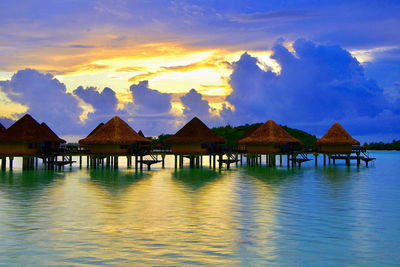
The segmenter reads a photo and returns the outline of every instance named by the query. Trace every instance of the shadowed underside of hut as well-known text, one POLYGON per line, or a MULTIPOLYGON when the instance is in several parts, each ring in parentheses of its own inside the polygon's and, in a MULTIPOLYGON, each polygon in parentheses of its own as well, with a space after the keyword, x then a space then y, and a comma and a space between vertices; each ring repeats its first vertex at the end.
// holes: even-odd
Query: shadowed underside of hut
POLYGON ((183 127, 173 136, 164 141, 171 144, 171 149, 173 154, 208 154, 212 149, 216 149, 218 144, 224 144, 228 141, 226 139, 213 133, 201 120, 196 117, 190 121, 183 127))
POLYGON ((352 145, 360 145, 360 142, 354 139, 337 121, 327 132, 323 137, 315 142, 318 151, 322 153, 352 153, 352 145))
POLYGON ((97 127, 98 129, 94 131, 87 137, 83 139, 79 140, 79 144, 85 147, 93 154, 122 154, 120 155, 128 154, 134 149, 142 144, 146 144, 151 143, 151 140, 142 137, 135 132, 130 126, 117 116, 115 116, 105 124, 97 127))
POLYGON ((268 120, 265 124, 254 130, 246 137, 244 137, 238 140, 238 145, 245 145, 247 149, 248 153, 255 154, 276 154, 280 153, 285 149, 290 149, 294 145, 301 144, 301 141, 295 138, 290 135, 281 127, 272 120, 268 120))

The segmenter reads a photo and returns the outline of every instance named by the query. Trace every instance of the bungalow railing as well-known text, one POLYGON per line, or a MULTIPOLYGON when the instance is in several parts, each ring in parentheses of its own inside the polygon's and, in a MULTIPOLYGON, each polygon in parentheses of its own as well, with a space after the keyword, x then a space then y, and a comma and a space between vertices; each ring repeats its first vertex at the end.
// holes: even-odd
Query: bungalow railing
POLYGON ((353 145, 352 148, 352 152, 355 153, 366 153, 367 150, 365 150, 367 149, 359 145, 353 145))

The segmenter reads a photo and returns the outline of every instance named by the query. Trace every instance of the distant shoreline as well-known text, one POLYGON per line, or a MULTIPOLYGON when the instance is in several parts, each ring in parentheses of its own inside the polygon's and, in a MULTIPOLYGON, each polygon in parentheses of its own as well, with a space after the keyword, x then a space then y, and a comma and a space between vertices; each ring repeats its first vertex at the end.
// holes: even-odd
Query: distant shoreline
POLYGON ((395 151, 400 152, 400 150, 392 150, 378 149, 368 149, 368 151, 395 151))

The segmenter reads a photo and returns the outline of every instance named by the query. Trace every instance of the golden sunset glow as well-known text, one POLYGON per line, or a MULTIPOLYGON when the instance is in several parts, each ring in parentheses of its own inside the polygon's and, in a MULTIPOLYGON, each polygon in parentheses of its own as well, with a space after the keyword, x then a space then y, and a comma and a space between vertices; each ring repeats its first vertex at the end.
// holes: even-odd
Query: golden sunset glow
MULTIPOLYGON (((172 99, 172 105, 171 114, 181 115, 184 107, 178 98, 193 88, 203 96, 209 103, 213 113, 217 115, 223 104, 235 108, 224 99, 232 90, 229 84, 229 77, 232 71, 231 64, 239 59, 245 51, 230 51, 222 49, 191 49, 175 43, 151 43, 146 45, 135 46, 130 49, 124 48, 117 54, 115 49, 91 48, 83 54, 79 53, 75 54, 70 53, 58 55, 54 49, 53 55, 43 63, 29 67, 41 70, 59 69, 54 74, 59 81, 65 84, 67 91, 71 93, 79 86, 88 87, 96 87, 100 91, 107 86, 116 92, 119 103, 118 108, 122 109, 124 105, 133 101, 129 88, 132 84, 136 84, 144 80, 149 80, 149 87, 163 93, 169 93, 175 95, 172 99), (61 69, 58 62, 65 62, 61 69)), ((258 58, 260 68, 264 70, 270 69, 277 73, 281 70, 279 64, 272 60, 270 51, 248 51, 249 54, 258 58)), ((0 94, 0 100, 6 104, 1 107, 1 111, 9 117, 17 111, 24 112, 23 106, 12 102, 5 98, 5 94, 0 94)), ((83 111, 80 117, 81 122, 85 120, 89 112, 93 112, 93 107, 77 98, 83 111)), ((3 72, 1 77, 5 80, 11 78, 11 73, 3 72)))

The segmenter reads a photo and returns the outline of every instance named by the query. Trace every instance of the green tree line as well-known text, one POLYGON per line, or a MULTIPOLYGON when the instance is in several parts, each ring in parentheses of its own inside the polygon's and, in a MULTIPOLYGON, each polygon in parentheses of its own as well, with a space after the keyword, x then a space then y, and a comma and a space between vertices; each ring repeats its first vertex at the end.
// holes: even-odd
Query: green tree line
POLYGON ((364 143, 363 147, 369 150, 400 150, 400 140, 394 140, 390 143, 377 142, 365 143, 364 143))

